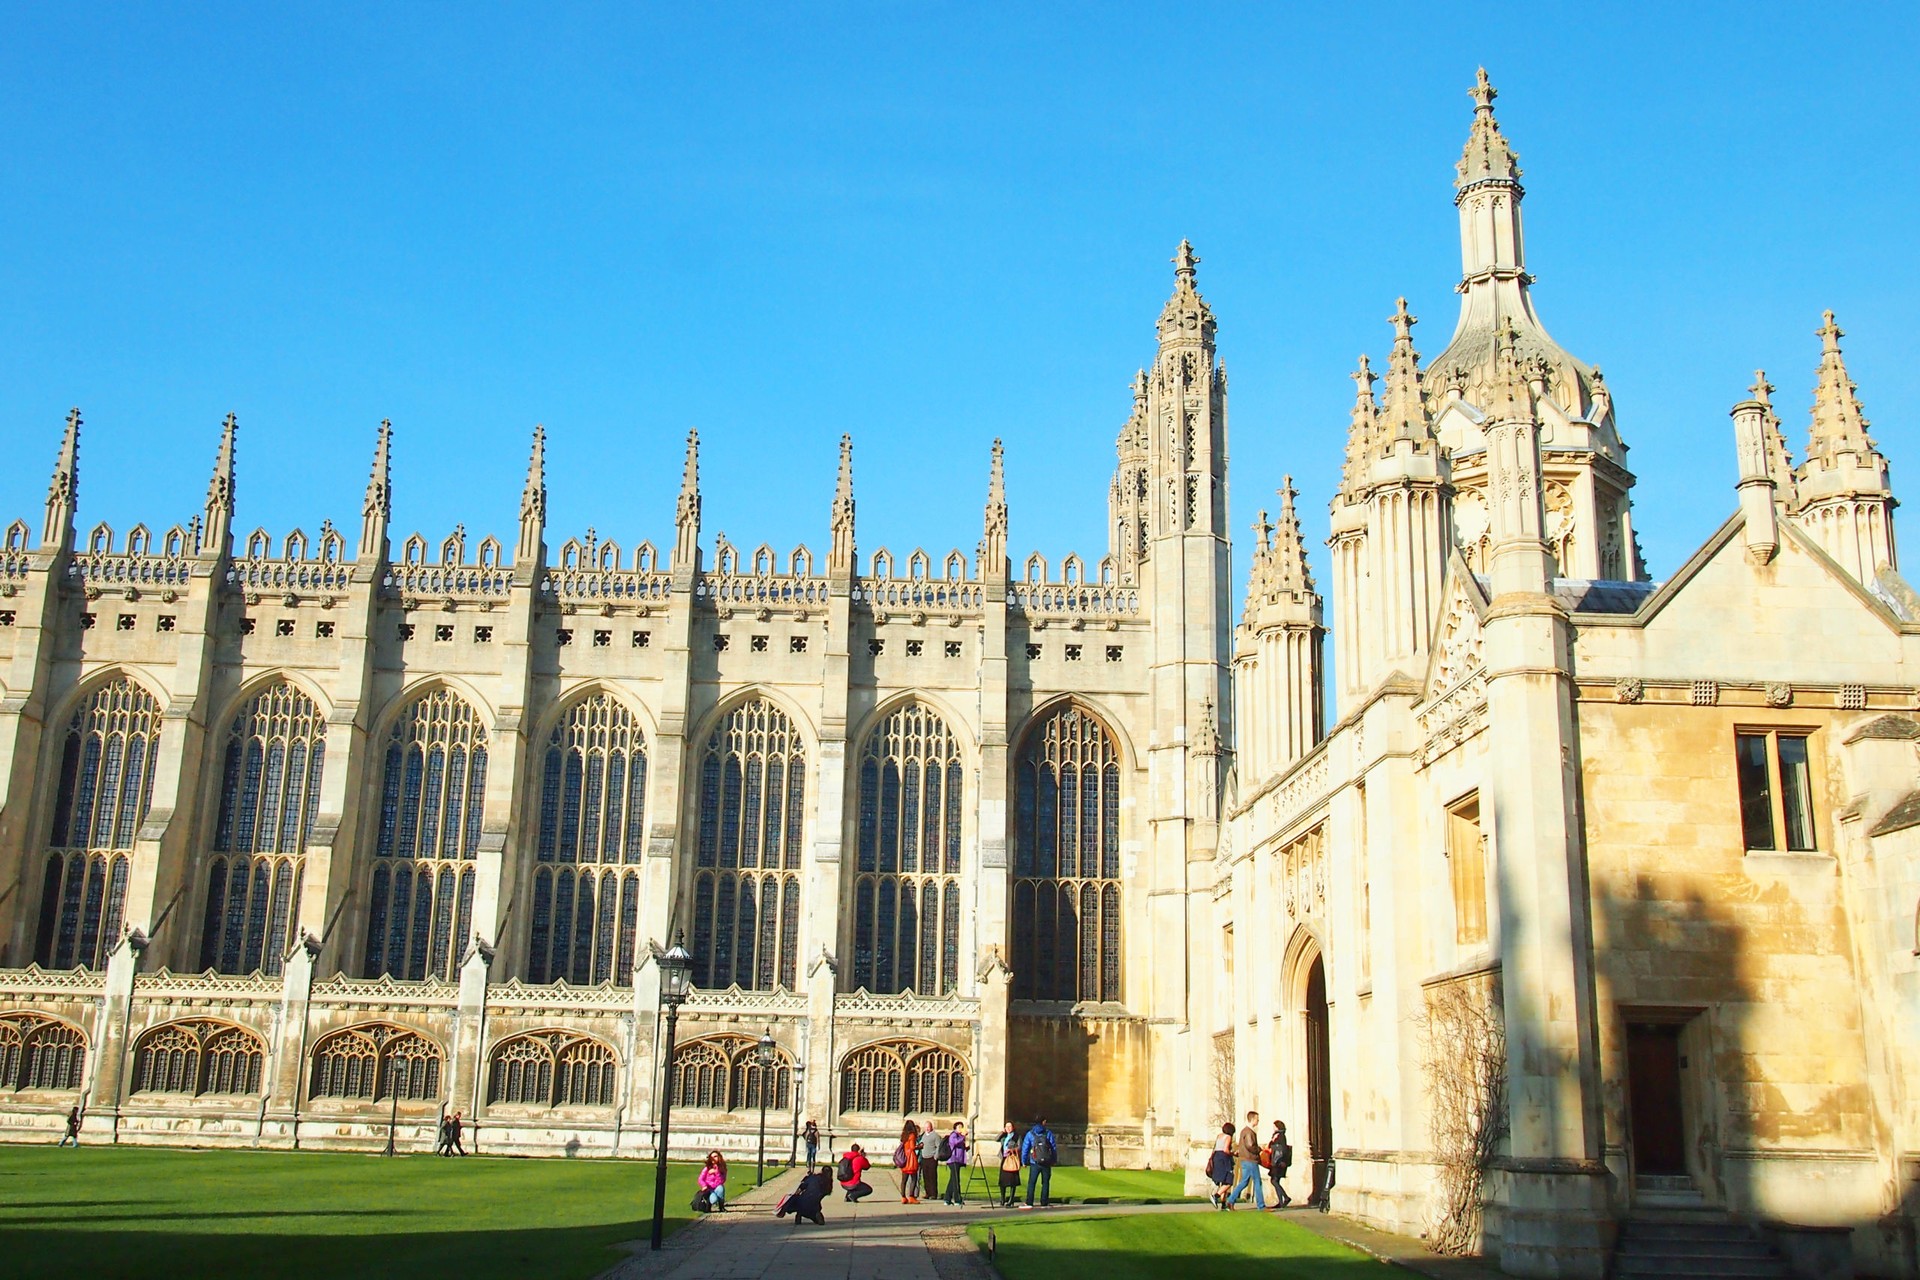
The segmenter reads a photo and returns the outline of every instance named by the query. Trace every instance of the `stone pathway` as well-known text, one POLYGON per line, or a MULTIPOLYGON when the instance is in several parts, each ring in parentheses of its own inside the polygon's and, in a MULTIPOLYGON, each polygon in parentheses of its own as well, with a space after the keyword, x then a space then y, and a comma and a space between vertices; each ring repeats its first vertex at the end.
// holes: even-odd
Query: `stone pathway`
MULTIPOLYGON (((965 1234, 971 1222, 1031 1220, 1037 1215, 1112 1216, 1152 1213, 1214 1212, 1208 1204, 1154 1205, 1075 1204, 1028 1212, 992 1209, 985 1195, 959 1210, 934 1201, 914 1206, 901 1205, 890 1169, 868 1175, 875 1194, 858 1204, 846 1204, 837 1191, 823 1205, 826 1226, 773 1217, 772 1207, 799 1182, 799 1170, 788 1170, 730 1202, 729 1213, 699 1217, 668 1238, 659 1254, 636 1241, 634 1255, 596 1280, 895 1280, 932 1274, 943 1280, 992 1280, 994 1273, 965 1234)), ((1440 1280, 1491 1280, 1501 1274, 1486 1261, 1442 1258, 1427 1251, 1418 1241, 1371 1230, 1341 1217, 1300 1210, 1284 1214, 1293 1224, 1354 1247, 1384 1262, 1440 1280)))

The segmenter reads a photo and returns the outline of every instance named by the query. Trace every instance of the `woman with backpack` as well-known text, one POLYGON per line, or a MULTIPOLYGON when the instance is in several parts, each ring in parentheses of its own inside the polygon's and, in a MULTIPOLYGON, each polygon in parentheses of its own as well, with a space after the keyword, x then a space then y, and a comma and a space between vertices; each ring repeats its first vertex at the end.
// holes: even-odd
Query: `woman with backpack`
POLYGON ((901 1189, 901 1204, 919 1204, 919 1182, 920 1166, 918 1150, 919 1142, 919 1127, 908 1119, 903 1126, 900 1142, 894 1154, 894 1164, 900 1175, 901 1189))
POLYGON ((944 1144, 945 1160, 949 1173, 946 1193, 943 1198, 945 1203, 958 1206, 965 1204, 962 1186, 962 1178, 968 1157, 969 1147, 964 1123, 956 1120, 944 1144))
POLYGON ((1012 1208, 1018 1196, 1021 1176, 1020 1137, 1013 1122, 1007 1121, 999 1138, 999 1207, 1012 1208))
POLYGON ((725 1212, 725 1186, 727 1174, 726 1162, 723 1155, 716 1149, 709 1151, 697 1181, 698 1190, 694 1199, 695 1210, 725 1212))

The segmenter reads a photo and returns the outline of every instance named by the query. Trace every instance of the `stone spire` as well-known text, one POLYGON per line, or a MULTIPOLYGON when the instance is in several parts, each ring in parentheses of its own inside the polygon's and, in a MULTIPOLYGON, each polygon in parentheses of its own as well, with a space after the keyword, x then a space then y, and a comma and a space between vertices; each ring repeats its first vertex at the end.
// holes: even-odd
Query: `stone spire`
POLYGON ((1211 309, 1197 291, 1197 266, 1201 260, 1194 252, 1189 241, 1183 238, 1172 261, 1176 267, 1174 291, 1164 307, 1158 323, 1159 336, 1163 347, 1172 341, 1198 341, 1211 348, 1215 336, 1216 326, 1211 309))
POLYGON ((74 518, 77 507, 78 485, 77 454, 82 417, 79 407, 73 407, 67 417, 63 438, 48 490, 42 545, 43 550, 63 553, 71 551, 74 544, 74 518))
POLYGON ((1874 452, 1875 447, 1867 432, 1868 424, 1856 395, 1856 385, 1849 379, 1839 341, 1845 332, 1837 326, 1832 310, 1823 312, 1823 325, 1815 334, 1822 339, 1822 356, 1817 375, 1807 458, 1828 459, 1841 451, 1864 455, 1874 452))
POLYGON ((1475 86, 1467 92, 1475 103, 1474 118, 1463 154, 1457 165, 1456 188, 1463 189, 1475 183, 1492 180, 1513 183, 1521 176, 1516 154, 1502 134, 1493 110, 1493 102, 1498 96, 1483 65, 1478 69, 1475 86))
POLYGON ((692 572, 697 566, 702 504, 699 483, 698 442, 697 429, 690 429, 687 438, 682 481, 676 508, 676 538, 670 564, 675 571, 692 572))
POLYGON ((1379 413, 1372 388, 1379 377, 1371 371, 1370 358, 1364 354, 1359 357, 1357 370, 1351 376, 1356 384, 1356 399, 1350 414, 1350 424, 1343 469, 1342 494, 1350 499, 1358 496, 1365 488, 1372 454, 1378 442, 1379 428, 1379 413))
POLYGON ((1490 399, 1486 429, 1487 471, 1486 484, 1491 540, 1490 564, 1493 596, 1545 593, 1555 571, 1544 535, 1544 516, 1538 419, 1534 405, 1537 378, 1545 376, 1538 364, 1526 369, 1519 352, 1517 331, 1510 321, 1496 335, 1496 379, 1490 399))
POLYGON ((1314 590, 1295 507, 1296 493, 1290 475, 1283 481, 1278 525, 1270 524, 1264 511, 1255 527, 1258 537, 1246 604, 1235 637, 1235 679, 1242 732, 1234 745, 1244 785, 1254 784, 1303 756, 1322 737, 1324 717, 1321 658, 1324 634, 1321 599, 1314 590))
POLYGON ((385 561, 389 555, 388 530, 391 513, 390 450, 392 431, 390 420, 383 419, 378 428, 375 451, 363 502, 363 521, 356 558, 363 563, 377 563, 385 561))
POLYGON ((1775 388, 1767 379, 1765 371, 1756 369, 1754 382, 1749 389, 1750 398, 1762 409, 1762 435, 1767 473, 1773 481, 1780 501, 1790 511, 1797 506, 1797 488, 1791 455, 1782 430, 1782 423, 1772 405, 1771 395, 1775 388))
POLYGON ((232 548, 232 524, 235 507, 235 452, 237 421, 234 414, 229 413, 223 422, 221 438, 205 504, 205 529, 202 553, 214 556, 230 556, 232 548))
POLYGON ((829 572, 849 575, 854 571, 855 555, 855 505, 853 492, 851 435, 843 434, 840 440, 836 488, 831 510, 831 543, 829 557, 829 572))
POLYGON ((1750 390, 1750 398, 1735 405, 1732 411, 1738 469, 1737 491, 1744 524, 1744 537, 1749 561, 1765 565, 1773 559, 1779 547, 1779 497, 1774 470, 1774 452, 1785 452, 1767 395, 1771 390, 1762 372, 1756 371, 1756 382, 1750 390))
POLYGON ((1315 589, 1305 551, 1304 542, 1295 506, 1296 492, 1290 475, 1286 475, 1280 492, 1281 506, 1275 536, 1271 545, 1274 587, 1277 591, 1313 593, 1315 589))
POLYGON ((1881 566, 1897 566, 1891 516, 1894 507, 1887 461, 1867 433, 1868 424, 1846 369, 1838 341, 1843 335, 1829 310, 1817 334, 1822 340, 1822 356, 1817 377, 1808 452, 1795 476, 1796 517, 1838 563, 1863 584, 1870 583, 1881 566))
POLYGON ((1116 440, 1117 466, 1109 491, 1109 550, 1122 583, 1137 583, 1140 564, 1148 555, 1148 509, 1152 492, 1147 374, 1139 369, 1131 385, 1131 411, 1116 440))
POLYGON ((1424 399, 1419 356, 1412 343, 1411 330, 1418 319, 1409 313, 1406 298, 1397 299, 1396 313, 1389 319, 1395 330, 1395 338, 1389 361, 1379 427, 1382 443, 1390 447, 1393 441, 1405 439, 1424 444, 1434 438, 1424 399))
POLYGON ((1003 443, 997 437, 992 444, 988 493, 984 510, 983 535, 979 551, 979 572, 983 578, 1007 573, 1007 545, 1009 518, 1004 482, 1003 443))
POLYGON ((528 470, 521 501, 519 537, 515 558, 515 568, 537 565, 544 555, 544 528, 547 512, 547 496, 544 472, 544 425, 535 426, 528 470))

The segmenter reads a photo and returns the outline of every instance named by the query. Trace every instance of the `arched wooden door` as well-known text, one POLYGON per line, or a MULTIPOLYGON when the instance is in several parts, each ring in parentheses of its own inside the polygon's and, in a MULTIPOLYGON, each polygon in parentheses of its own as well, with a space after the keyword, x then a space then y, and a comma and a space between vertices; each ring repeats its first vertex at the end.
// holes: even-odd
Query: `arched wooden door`
POLYGON ((1314 1202, 1324 1204, 1333 1149, 1329 1025, 1324 962, 1316 956, 1309 971, 1305 1005, 1305 1035, 1308 1115, 1307 1132, 1314 1202))

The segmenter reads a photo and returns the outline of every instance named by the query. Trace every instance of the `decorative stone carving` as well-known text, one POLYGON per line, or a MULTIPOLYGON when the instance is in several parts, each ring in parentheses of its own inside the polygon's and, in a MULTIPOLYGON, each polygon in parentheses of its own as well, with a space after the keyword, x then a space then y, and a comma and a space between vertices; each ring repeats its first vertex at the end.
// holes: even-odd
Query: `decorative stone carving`
POLYGON ((1790 706, 1793 700, 1794 693, 1792 685, 1784 682, 1770 682, 1765 687, 1765 699, 1769 707, 1781 708, 1790 706))
POLYGON ((1622 677, 1615 682, 1615 695, 1618 702, 1625 704, 1638 704, 1644 699, 1644 681, 1635 677, 1622 677))

